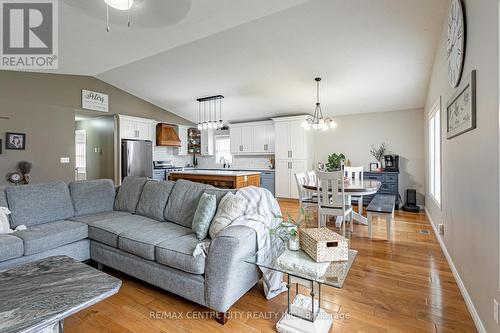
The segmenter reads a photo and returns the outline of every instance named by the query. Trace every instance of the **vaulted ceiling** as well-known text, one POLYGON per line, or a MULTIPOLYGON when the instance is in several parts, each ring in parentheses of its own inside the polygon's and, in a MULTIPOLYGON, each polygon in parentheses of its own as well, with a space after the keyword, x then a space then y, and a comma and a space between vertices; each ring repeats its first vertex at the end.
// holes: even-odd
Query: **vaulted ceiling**
POLYGON ((195 98, 218 94, 224 95, 223 118, 230 121, 253 120, 288 114, 311 113, 315 97, 314 77, 322 76, 322 105, 325 114, 333 115, 423 108, 433 59, 444 21, 447 0, 210 0, 136 0, 132 12, 132 28, 126 28, 126 14, 111 10, 111 32, 105 33, 105 7, 102 0, 63 0, 60 4, 60 73, 91 75, 195 122, 199 116, 195 98))

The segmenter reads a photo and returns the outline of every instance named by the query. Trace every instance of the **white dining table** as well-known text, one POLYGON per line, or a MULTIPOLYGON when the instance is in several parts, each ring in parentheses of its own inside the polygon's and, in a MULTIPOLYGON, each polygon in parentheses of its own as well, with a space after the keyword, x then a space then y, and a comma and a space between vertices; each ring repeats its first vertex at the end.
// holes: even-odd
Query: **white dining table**
MULTIPOLYGON (((346 203, 351 205, 351 196, 365 196, 372 195, 378 192, 382 182, 374 180, 362 180, 353 180, 344 183, 344 191, 346 198, 346 203)), ((369 220, 359 212, 353 211, 353 219, 358 222, 362 224, 367 225, 369 220)), ((303 188, 307 191, 313 193, 317 193, 318 191, 316 182, 303 184, 303 188)), ((337 217, 337 225, 340 221, 341 217, 337 217)))

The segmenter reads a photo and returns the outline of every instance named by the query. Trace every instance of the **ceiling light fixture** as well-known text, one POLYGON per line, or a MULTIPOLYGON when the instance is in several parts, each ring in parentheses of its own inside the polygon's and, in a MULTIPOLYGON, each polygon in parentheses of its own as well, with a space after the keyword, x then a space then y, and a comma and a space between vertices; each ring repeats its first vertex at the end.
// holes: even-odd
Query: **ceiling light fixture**
POLYGON ((222 119, 222 99, 225 97, 221 95, 215 95, 196 99, 199 109, 197 129, 201 130, 216 129, 220 129, 224 126, 224 122, 222 119), (217 108, 219 112, 219 118, 217 121, 217 108), (203 113, 201 110, 203 107, 203 113), (206 109, 208 105, 208 110, 206 109))
POLYGON ((128 19, 127 26, 130 27, 130 10, 133 4, 133 0, 103 0, 106 4, 106 31, 108 32, 110 31, 109 22, 109 7, 120 10, 127 10, 128 19))
POLYGON ((325 131, 331 128, 336 128, 337 126, 336 122, 330 118, 324 118, 323 115, 320 103, 319 86, 321 79, 320 77, 315 78, 316 84, 317 95, 316 104, 313 117, 310 117, 305 120, 304 121, 301 126, 306 130, 310 130, 311 128, 317 130, 321 130, 325 131))

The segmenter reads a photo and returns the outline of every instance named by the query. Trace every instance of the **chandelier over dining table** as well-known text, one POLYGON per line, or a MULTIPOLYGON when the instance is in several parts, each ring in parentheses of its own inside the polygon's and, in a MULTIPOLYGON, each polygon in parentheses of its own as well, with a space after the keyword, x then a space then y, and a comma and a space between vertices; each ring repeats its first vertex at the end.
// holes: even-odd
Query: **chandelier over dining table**
POLYGON ((303 122, 301 126, 306 130, 310 130, 312 129, 325 131, 331 128, 332 129, 337 127, 337 123, 331 118, 324 118, 320 103, 320 86, 321 77, 315 78, 316 84, 316 103, 313 116, 308 118, 303 122))

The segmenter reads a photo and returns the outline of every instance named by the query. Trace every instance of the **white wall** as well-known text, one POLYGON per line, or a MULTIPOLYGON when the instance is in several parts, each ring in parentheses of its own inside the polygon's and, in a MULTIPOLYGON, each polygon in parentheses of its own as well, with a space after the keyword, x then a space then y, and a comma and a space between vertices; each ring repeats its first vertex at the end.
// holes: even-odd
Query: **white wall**
MULTIPOLYGON (((439 96, 442 96, 442 208, 437 207, 431 200, 427 200, 426 207, 434 223, 444 223, 445 229, 444 242, 448 251, 487 332, 499 332, 500 328, 493 320, 493 297, 500 301, 499 283, 499 181, 498 80, 498 16, 497 1, 489 0, 464 0, 467 24, 464 76, 469 75, 472 69, 477 69, 477 128, 450 140, 446 140, 446 116, 444 111, 447 102, 456 89, 451 88, 447 81, 446 40, 446 26, 444 21, 441 41, 436 55, 430 82, 425 110, 427 114, 439 96)), ((426 157, 428 152, 426 143, 426 157)))
POLYGON ((315 141, 315 162, 325 162, 329 153, 344 153, 354 166, 362 165, 369 171, 369 164, 375 161, 369 152, 371 144, 378 144, 385 142, 388 146, 389 153, 399 154, 400 158, 400 184, 399 191, 404 202, 406 198, 406 189, 410 188, 417 189, 419 205, 424 203, 424 184, 425 170, 424 165, 423 110, 407 110, 335 117, 335 121, 339 124, 336 129, 317 133, 315 141))

